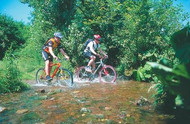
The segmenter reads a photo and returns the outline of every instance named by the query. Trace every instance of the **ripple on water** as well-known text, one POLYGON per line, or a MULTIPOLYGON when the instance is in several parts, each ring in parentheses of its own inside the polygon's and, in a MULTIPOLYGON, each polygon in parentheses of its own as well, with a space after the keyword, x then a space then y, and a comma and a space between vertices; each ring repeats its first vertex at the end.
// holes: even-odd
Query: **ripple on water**
POLYGON ((87 82, 75 82, 77 85, 77 87, 73 89, 65 88, 67 90, 57 90, 57 87, 51 86, 47 87, 49 85, 40 84, 36 84, 32 85, 33 89, 26 92, 8 95, 0 96, 1 101, 0 106, 5 107, 8 109, 5 113, 0 113, 0 123, 2 122, 9 123, 14 121, 14 123, 23 123, 29 119, 36 123, 52 123, 56 121, 54 120, 59 120, 60 124, 62 122, 88 123, 90 121, 93 123, 106 123, 110 122, 123 123, 155 123, 164 124, 167 117, 162 115, 155 112, 152 104, 144 106, 138 106, 134 103, 142 96, 152 103, 153 103, 152 92, 147 92, 151 84, 147 83, 143 83, 132 81, 117 81, 118 85, 103 84, 99 82, 95 82, 91 83, 87 82), (27 109, 28 112, 18 115, 16 111, 22 109, 27 109), (41 90, 43 86, 46 88, 44 93, 38 91, 42 91, 36 89, 40 87, 41 90), (83 112, 79 111, 83 108, 89 109, 89 112, 83 112), (15 100, 17 104, 12 104, 15 100), (101 119, 99 116, 96 115, 101 115, 101 119), (24 118, 26 120, 20 120, 24 118))

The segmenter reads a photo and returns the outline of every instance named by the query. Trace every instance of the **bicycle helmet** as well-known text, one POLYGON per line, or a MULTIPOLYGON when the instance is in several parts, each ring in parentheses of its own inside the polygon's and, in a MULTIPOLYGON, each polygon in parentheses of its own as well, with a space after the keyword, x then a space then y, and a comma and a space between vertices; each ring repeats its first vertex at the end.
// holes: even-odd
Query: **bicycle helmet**
POLYGON ((63 36, 60 32, 56 32, 55 31, 54 36, 60 38, 60 40, 63 36))
POLYGON ((101 36, 97 34, 95 34, 94 36, 94 40, 95 39, 100 41, 101 40, 101 36))

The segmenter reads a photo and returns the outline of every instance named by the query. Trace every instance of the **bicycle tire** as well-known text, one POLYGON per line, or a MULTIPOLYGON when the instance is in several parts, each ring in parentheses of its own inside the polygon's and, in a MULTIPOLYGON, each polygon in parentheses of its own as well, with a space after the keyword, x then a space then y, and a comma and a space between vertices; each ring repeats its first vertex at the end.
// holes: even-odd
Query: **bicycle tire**
POLYGON ((90 76, 89 78, 90 73, 85 70, 85 66, 82 66, 78 68, 76 72, 78 73, 76 73, 77 75, 78 82, 79 81, 83 82, 90 81, 90 76))
POLYGON ((46 78, 46 74, 44 70, 44 68, 41 68, 37 70, 36 75, 36 83, 39 84, 47 84, 46 78))
POLYGON ((116 71, 115 70, 112 66, 108 65, 104 65, 99 72, 99 76, 100 82, 107 83, 114 83, 116 81, 117 75, 116 71))
POLYGON ((73 80, 73 75, 69 70, 62 68, 61 68, 57 74, 56 77, 57 75, 57 81, 60 85, 70 87, 72 87, 74 83, 73 80))

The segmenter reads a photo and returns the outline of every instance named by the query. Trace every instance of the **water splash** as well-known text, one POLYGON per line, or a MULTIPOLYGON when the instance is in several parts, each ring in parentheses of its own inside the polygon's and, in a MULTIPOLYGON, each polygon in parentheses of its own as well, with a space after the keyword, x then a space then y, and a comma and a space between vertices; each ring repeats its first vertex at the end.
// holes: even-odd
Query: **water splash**
POLYGON ((31 86, 43 87, 44 86, 48 86, 48 82, 47 84, 43 83, 36 83, 38 84, 34 84, 31 86))

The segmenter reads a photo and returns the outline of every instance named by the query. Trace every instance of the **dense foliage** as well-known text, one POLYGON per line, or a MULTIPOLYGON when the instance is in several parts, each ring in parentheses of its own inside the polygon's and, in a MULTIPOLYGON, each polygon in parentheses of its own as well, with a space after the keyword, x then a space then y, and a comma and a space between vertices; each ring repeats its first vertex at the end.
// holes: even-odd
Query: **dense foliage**
POLYGON ((119 75, 126 75, 127 70, 134 70, 133 77, 138 79, 140 81, 150 81, 155 80, 150 77, 149 67, 144 64, 148 61, 153 61, 160 62, 164 59, 169 60, 170 65, 177 63, 174 56, 174 49, 170 46, 173 45, 169 41, 172 34, 183 27, 182 21, 189 18, 188 14, 184 13, 180 6, 174 6, 172 0, 142 0, 144 1, 136 0, 68 0, 58 0, 54 1, 50 0, 20 0, 22 3, 27 4, 33 8, 31 24, 25 26, 21 23, 15 22, 10 18, 2 15, 0 15, 0 34, 1 60, 4 55, 5 51, 12 45, 16 59, 17 57, 18 68, 23 75, 23 79, 34 79, 35 73, 38 67, 45 66, 41 56, 41 48, 48 38, 52 37, 55 31, 63 32, 64 36, 62 43, 66 52, 71 58, 71 62, 66 62, 65 66, 71 70, 73 70, 79 66, 85 64, 85 61, 81 54, 82 45, 88 38, 92 38, 94 34, 100 34, 104 40, 101 44, 103 50, 105 50, 109 57, 107 64, 113 65, 116 68, 119 75))
POLYGON ((176 65, 173 65, 173 68, 166 67, 168 66, 155 63, 149 63, 152 67, 153 68, 153 72, 155 73, 159 80, 156 85, 157 91, 158 91, 156 95, 157 99, 156 101, 158 105, 161 105, 161 107, 164 111, 169 112, 176 110, 176 108, 180 110, 184 110, 190 112, 190 89, 189 91, 190 83, 190 69, 189 71, 190 65, 190 27, 187 27, 177 32, 172 36, 171 41, 175 50, 175 54, 178 59, 179 57, 180 63, 176 65))
POLYGON ((16 60, 11 46, 6 52, 5 56, 3 60, 5 64, 1 70, 2 74, 1 72, 0 89, 0 93, 13 92, 18 92, 29 88, 30 87, 22 82, 22 81, 20 72, 17 66, 17 60, 16 60))
MULTIPOLYGON (((159 61, 163 56, 168 57, 174 54, 172 49, 168 49, 171 45, 168 38, 176 31, 182 27, 181 20, 185 20, 186 16, 180 7, 173 6, 172 0, 162 0, 158 1, 148 0, 143 1, 125 0, 107 0, 103 1, 99 0, 96 1, 92 0, 87 0, 79 1, 73 0, 69 1, 65 0, 57 0, 56 2, 49 0, 42 1, 26 0, 22 0, 22 2, 27 3, 34 8, 32 25, 30 31, 31 36, 26 47, 28 49, 34 53, 29 60, 36 64, 42 62, 40 50, 43 43, 56 31, 60 31, 65 34, 62 42, 67 52, 71 57, 71 62, 73 67, 78 66, 84 63, 81 53, 82 44, 86 41, 87 38, 92 38, 93 34, 100 34, 103 38, 102 45, 109 57, 108 63, 116 67, 119 74, 124 74, 126 70, 133 68, 136 69, 140 66, 144 66, 147 60, 152 61, 159 61)), ((24 53, 27 53, 26 49, 24 53)))
POLYGON ((16 57, 20 50, 20 49, 24 48, 25 41, 26 41, 29 35, 27 32, 26 32, 29 27, 21 22, 17 22, 12 19, 12 18, 5 15, 0 14, 0 54, 0 60, 3 60, 0 65, 0 77, 1 75, 0 84, 0 93, 11 92, 17 92, 25 89, 29 87, 28 86, 22 83, 20 72, 17 66, 18 65, 16 57))
POLYGON ((5 16, 7 15, 2 15, 0 14, 0 44, 0 59, 1 61, 4 56, 6 51, 12 44, 12 49, 14 49, 14 50, 19 48, 25 43, 26 37, 25 32, 25 28, 27 28, 27 26, 24 26, 24 24, 20 22, 16 22, 10 17, 5 16))

